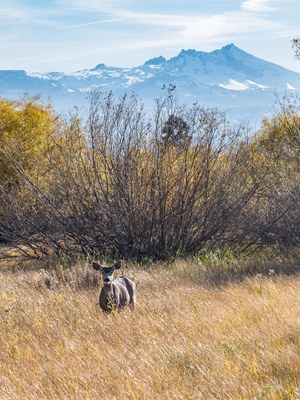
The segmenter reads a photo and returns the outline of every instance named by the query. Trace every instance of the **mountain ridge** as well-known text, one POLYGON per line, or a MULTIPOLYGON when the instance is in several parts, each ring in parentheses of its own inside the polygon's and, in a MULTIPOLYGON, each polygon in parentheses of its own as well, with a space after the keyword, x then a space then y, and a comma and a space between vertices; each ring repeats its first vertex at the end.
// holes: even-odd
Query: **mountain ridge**
POLYGON ((149 104, 154 98, 162 96, 161 88, 165 85, 172 84, 176 86, 180 95, 180 99, 187 103, 197 101, 208 106, 230 109, 234 119, 244 117, 251 119, 260 117, 266 113, 274 101, 274 92, 281 93, 285 92, 300 93, 300 74, 268 61, 263 60, 250 54, 231 43, 211 52, 204 52, 193 49, 181 50, 177 56, 167 59, 161 55, 145 61, 142 65, 130 68, 107 66, 103 63, 99 63, 93 68, 76 71, 71 73, 57 72, 40 73, 21 70, 0 70, 0 96, 11 98, 17 98, 22 96, 24 92, 31 94, 40 93, 43 98, 51 97, 55 106, 60 110, 66 110, 71 108, 75 105, 82 107, 86 105, 86 95, 93 90, 98 89, 105 91, 111 90, 117 95, 133 91, 141 96, 142 100, 149 104))

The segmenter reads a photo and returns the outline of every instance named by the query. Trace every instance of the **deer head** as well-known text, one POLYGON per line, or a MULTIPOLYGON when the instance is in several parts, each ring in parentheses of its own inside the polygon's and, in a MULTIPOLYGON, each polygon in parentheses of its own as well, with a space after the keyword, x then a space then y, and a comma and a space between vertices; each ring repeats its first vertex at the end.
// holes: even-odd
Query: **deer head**
POLYGON ((93 268, 96 270, 101 272, 103 276, 103 279, 104 285, 108 285, 112 284, 114 271, 121 268, 121 261, 116 262, 112 267, 106 267, 102 266, 97 262, 93 261, 92 264, 93 268))

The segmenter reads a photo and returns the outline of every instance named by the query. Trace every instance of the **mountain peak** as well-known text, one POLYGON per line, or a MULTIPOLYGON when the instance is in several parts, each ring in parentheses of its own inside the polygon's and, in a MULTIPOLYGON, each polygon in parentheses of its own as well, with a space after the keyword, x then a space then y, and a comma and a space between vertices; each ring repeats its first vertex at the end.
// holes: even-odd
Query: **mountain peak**
POLYGON ((225 55, 229 55, 234 57, 243 55, 244 56, 248 54, 249 56, 249 54, 232 43, 229 44, 224 46, 219 50, 216 50, 212 53, 221 53, 225 55))
POLYGON ((208 52, 198 51, 194 49, 187 49, 189 50, 182 49, 178 55, 179 56, 177 56, 173 58, 174 60, 183 58, 188 57, 193 57, 197 58, 206 59, 210 58, 211 56, 220 55, 235 57, 238 57, 245 56, 247 53, 242 50, 232 43, 231 43, 224 46, 220 49, 215 50, 211 52, 208 52))
POLYGON ((110 68, 110 67, 107 66, 103 63, 99 63, 101 64, 95 65, 97 66, 92 69, 94 71, 106 70, 110 68))
POLYGON ((166 59, 162 56, 158 56, 160 57, 156 57, 149 60, 144 63, 144 65, 160 65, 166 62, 166 59))
POLYGON ((229 51, 235 49, 242 51, 238 48, 238 47, 233 44, 235 43, 232 43, 228 44, 222 47, 221 50, 222 51, 229 51))
POLYGON ((179 52, 178 57, 190 56, 194 56, 196 54, 201 52, 194 50, 196 49, 190 49, 186 50, 182 49, 180 53, 179 52))

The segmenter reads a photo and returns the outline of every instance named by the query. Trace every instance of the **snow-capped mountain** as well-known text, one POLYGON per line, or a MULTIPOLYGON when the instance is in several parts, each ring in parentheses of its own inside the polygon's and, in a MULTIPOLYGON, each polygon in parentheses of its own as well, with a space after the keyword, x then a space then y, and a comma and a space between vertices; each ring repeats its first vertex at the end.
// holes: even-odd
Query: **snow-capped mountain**
POLYGON ((0 95, 11 98, 19 98, 25 92, 32 94, 40 94, 46 99, 50 97, 58 109, 66 111, 75 105, 88 107, 86 99, 87 93, 98 88, 104 91, 111 90, 117 94, 136 92, 147 104, 163 94, 162 87, 171 84, 175 85, 181 101, 187 103, 197 101, 202 104, 227 110, 232 119, 258 120, 272 110, 276 93, 280 95, 286 92, 295 93, 300 93, 300 74, 253 56, 240 49, 233 44, 229 44, 221 49, 209 53, 193 50, 183 50, 175 57, 168 60, 161 56, 147 61, 143 65, 132 68, 124 68, 112 67, 100 64, 94 68, 83 70, 69 74, 59 72, 39 73, 27 73, 23 71, 0 71, 0 95))

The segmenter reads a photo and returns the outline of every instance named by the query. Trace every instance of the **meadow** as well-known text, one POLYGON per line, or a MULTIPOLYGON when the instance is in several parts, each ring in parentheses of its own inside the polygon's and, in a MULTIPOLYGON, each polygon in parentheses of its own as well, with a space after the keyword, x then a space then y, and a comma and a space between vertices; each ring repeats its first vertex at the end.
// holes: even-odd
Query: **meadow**
POLYGON ((178 260, 172 264, 157 263, 149 267, 130 263, 122 272, 134 278, 137 284, 137 306, 135 311, 125 310, 105 317, 97 305, 101 278, 87 263, 79 261, 71 267, 56 265, 53 269, 3 268, 0 274, 0 400, 25 399, 183 399, 300 399, 300 275, 285 276, 270 269, 264 274, 253 274, 240 279, 229 279, 224 270, 210 264, 204 265, 199 262, 178 260))

